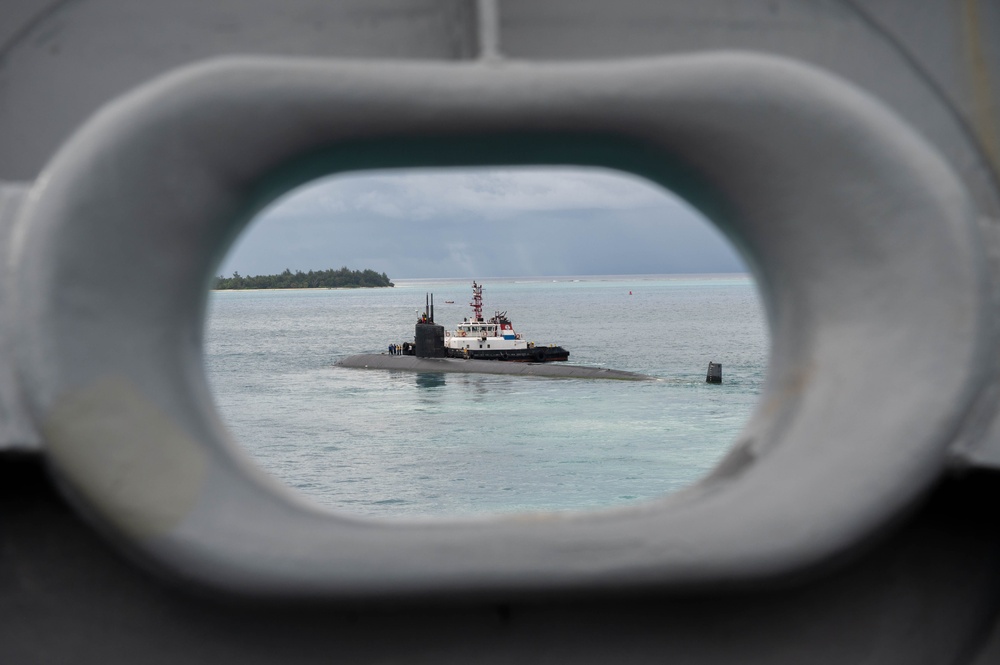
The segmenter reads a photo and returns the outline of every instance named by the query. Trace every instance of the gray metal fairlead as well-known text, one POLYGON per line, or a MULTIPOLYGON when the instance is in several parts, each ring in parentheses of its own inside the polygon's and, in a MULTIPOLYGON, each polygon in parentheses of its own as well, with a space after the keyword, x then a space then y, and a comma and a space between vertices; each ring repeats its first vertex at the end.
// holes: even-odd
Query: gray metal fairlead
POLYGON ((14 354, 24 396, 54 471, 82 507, 150 564, 212 588, 253 596, 350 598, 460 592, 494 597, 509 591, 745 585, 809 570, 863 543, 915 503, 940 476, 992 374, 981 359, 998 342, 987 311, 988 283, 974 204, 946 162, 898 117, 863 92, 818 69, 778 58, 739 53, 582 65, 382 64, 270 59, 230 59, 184 69, 155 80, 105 107, 64 145, 30 190, 17 221, 14 354), (701 207, 746 253, 765 295, 775 351, 760 406, 718 474, 687 492, 641 506, 591 514, 389 525, 314 509, 246 463, 215 411, 200 359, 207 282, 227 245, 254 212, 288 187, 334 171, 425 164, 587 164, 631 171, 668 187, 701 207), (872 367, 893 367, 894 390, 872 379, 872 367), (145 280, 126 279, 141 267, 145 280))
POLYGON ((415 662, 968 663, 997 655, 1000 641, 987 642, 1000 598, 998 356, 996 245, 989 179, 975 182, 896 109, 839 75, 790 57, 731 51, 590 62, 505 62, 494 39, 488 56, 474 63, 260 57, 224 58, 176 69, 108 102, 67 139, 32 183, 0 186, 0 245, 5 257, 0 303, 0 662, 206 662, 415 662), (549 164, 599 166, 635 173, 678 193, 711 218, 745 255, 764 296, 774 346, 762 401, 730 453, 710 476, 682 492, 640 505, 603 511, 415 521, 371 520, 317 508, 257 469, 236 445, 216 411, 201 360, 207 286, 218 262, 253 214, 290 188, 326 174, 386 167, 549 164), (892 370, 891 390, 877 378, 883 366, 892 370))

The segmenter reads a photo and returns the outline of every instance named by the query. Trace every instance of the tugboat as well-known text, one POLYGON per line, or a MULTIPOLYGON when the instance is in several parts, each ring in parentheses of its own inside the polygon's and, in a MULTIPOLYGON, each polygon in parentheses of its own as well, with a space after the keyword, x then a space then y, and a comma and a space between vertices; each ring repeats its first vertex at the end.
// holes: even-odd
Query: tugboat
POLYGON ((524 340, 521 334, 515 332, 506 312, 497 311, 489 320, 483 319, 482 286, 473 281, 473 299, 470 305, 473 310, 473 316, 462 321, 454 331, 445 331, 444 344, 448 357, 519 362, 547 362, 568 360, 569 352, 561 346, 539 346, 524 340))

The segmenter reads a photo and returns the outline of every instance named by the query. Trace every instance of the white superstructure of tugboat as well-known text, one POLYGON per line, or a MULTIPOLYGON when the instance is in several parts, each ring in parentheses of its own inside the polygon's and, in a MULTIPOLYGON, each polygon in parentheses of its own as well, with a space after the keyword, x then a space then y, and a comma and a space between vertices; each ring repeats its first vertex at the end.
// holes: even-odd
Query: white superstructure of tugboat
POLYGON ((473 317, 464 319, 453 331, 445 331, 444 345, 448 356, 453 357, 488 360, 532 362, 568 361, 569 352, 560 346, 538 346, 523 339, 522 335, 515 332, 506 312, 497 311, 490 319, 484 319, 482 312, 482 285, 473 282, 473 299, 470 305, 473 309, 473 317))

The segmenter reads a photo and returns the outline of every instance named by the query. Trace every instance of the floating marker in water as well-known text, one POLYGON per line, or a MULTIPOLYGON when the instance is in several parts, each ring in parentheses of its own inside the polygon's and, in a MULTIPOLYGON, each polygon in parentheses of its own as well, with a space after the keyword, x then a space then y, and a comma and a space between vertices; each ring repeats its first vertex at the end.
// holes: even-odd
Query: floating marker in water
POLYGON ((714 362, 710 362, 708 368, 706 383, 722 384, 722 365, 714 362))

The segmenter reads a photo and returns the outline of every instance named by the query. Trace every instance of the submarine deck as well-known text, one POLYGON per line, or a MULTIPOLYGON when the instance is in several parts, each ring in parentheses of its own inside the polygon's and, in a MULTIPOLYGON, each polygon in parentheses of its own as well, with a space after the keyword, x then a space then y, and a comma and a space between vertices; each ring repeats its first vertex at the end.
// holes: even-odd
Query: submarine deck
POLYGON ((475 373, 547 377, 552 378, 570 378, 638 381, 656 380, 656 377, 621 370, 554 363, 532 363, 452 358, 422 358, 414 356, 395 356, 382 353, 380 354, 361 354, 348 357, 337 362, 335 366, 362 369, 377 369, 401 371, 448 373, 475 373))

